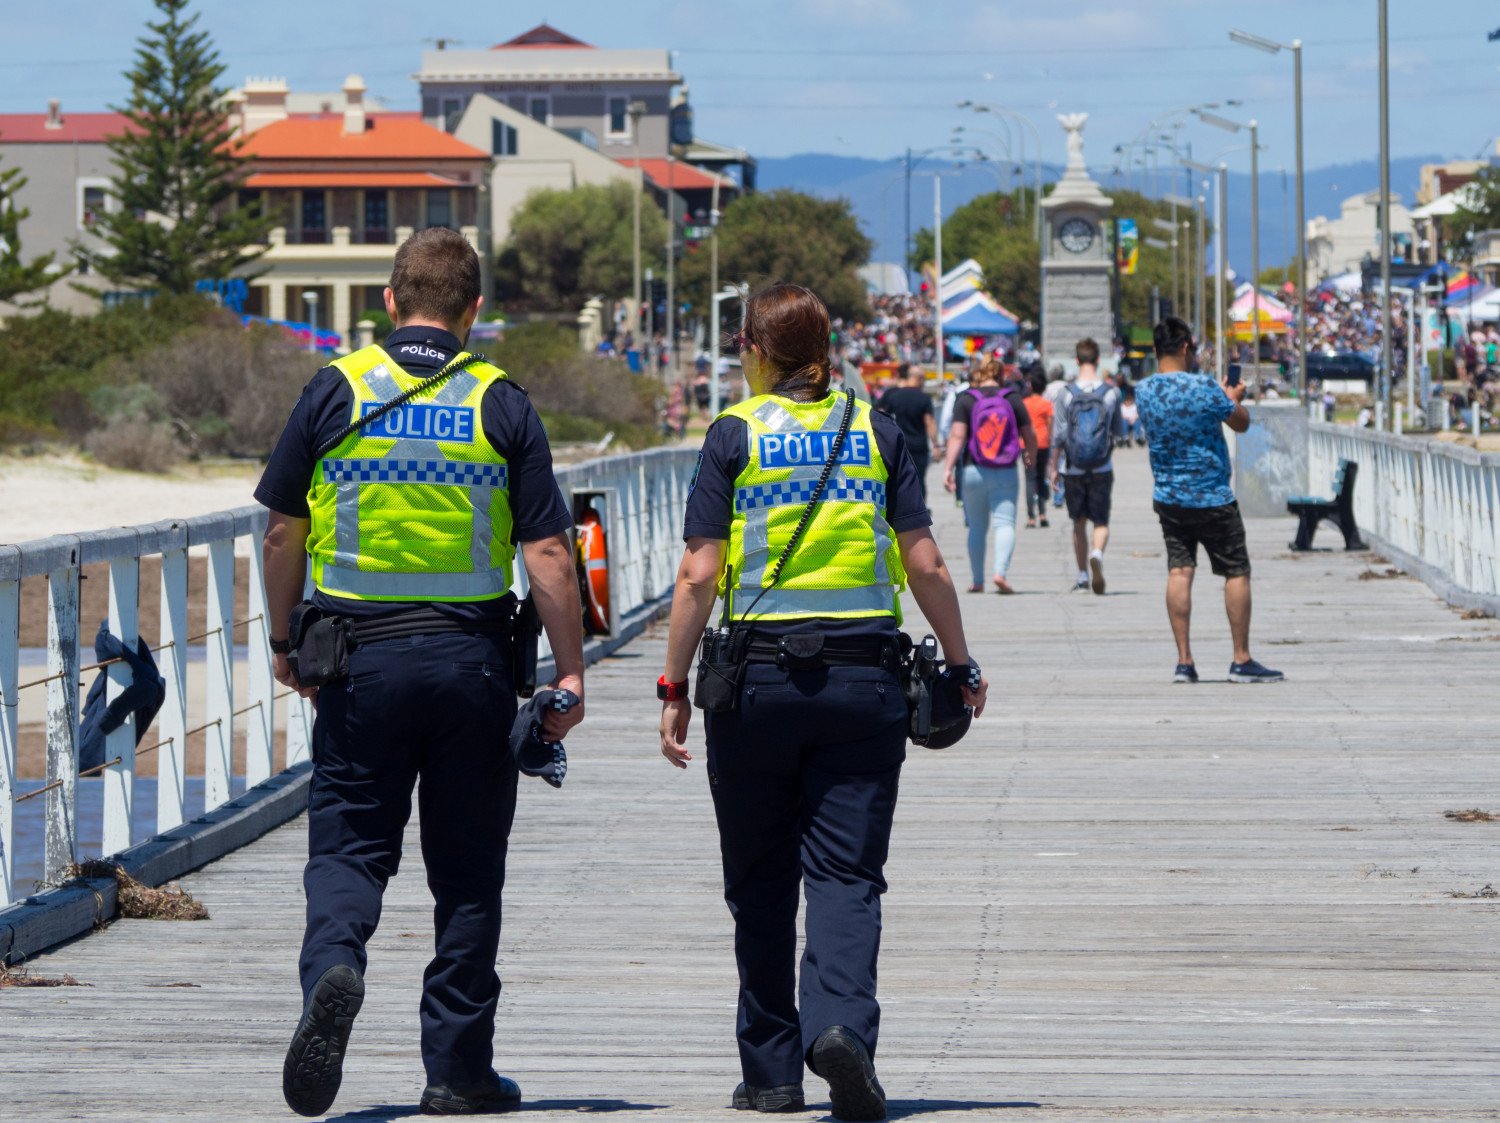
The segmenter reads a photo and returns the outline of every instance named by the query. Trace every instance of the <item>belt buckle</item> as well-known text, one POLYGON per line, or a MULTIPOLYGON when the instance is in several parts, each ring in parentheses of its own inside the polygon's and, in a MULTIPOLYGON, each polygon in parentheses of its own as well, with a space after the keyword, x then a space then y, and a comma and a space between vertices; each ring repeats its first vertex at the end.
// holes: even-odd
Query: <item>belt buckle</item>
POLYGON ((823 655, 825 637, 823 633, 797 633, 783 636, 778 640, 776 662, 778 667, 784 670, 809 670, 820 669, 826 666, 823 655))

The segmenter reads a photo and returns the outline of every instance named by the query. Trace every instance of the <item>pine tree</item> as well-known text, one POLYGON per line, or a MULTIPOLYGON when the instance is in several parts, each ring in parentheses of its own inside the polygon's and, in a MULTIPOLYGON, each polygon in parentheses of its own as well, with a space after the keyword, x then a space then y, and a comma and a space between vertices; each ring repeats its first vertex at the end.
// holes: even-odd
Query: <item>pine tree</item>
POLYGON ((238 192, 244 181, 246 160, 235 154, 228 110, 217 81, 225 70, 207 33, 196 29, 198 15, 185 16, 189 0, 153 0, 164 20, 147 24, 149 34, 140 38, 134 67, 126 74, 133 86, 129 105, 119 109, 131 126, 108 142, 117 168, 110 187, 120 206, 100 216, 95 229, 109 248, 105 252, 78 250, 99 273, 113 282, 177 293, 193 292, 199 280, 223 280, 256 259, 275 220, 238 203, 238 192))
POLYGON ((18 168, 0 169, 0 302, 23 303, 25 297, 49 285, 57 277, 51 272, 55 254, 50 252, 39 256, 26 263, 21 257, 20 223, 30 214, 29 209, 20 207, 15 198, 28 181, 18 168))

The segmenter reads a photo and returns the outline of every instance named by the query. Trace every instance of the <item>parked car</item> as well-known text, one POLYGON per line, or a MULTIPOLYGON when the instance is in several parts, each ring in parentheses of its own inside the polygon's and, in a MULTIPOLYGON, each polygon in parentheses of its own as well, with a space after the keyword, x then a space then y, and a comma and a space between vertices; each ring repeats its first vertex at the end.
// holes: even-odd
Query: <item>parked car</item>
POLYGON ((1310 351, 1307 356, 1307 375, 1309 379, 1317 379, 1321 381, 1338 380, 1344 381, 1357 380, 1373 383, 1376 377, 1376 364, 1368 357, 1360 353, 1348 351, 1330 353, 1326 352, 1310 351))

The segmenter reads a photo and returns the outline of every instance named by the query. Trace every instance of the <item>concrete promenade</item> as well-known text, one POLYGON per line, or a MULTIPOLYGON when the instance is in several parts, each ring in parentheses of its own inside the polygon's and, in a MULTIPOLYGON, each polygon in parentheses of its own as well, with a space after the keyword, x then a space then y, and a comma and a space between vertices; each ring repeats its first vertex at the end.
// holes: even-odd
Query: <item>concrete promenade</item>
MULTIPOLYGON (((1231 687, 1220 584, 1202 569, 1195 634, 1202 685, 1170 686, 1174 656, 1161 599, 1165 574, 1143 450, 1121 453, 1107 597, 1074 594, 1067 528, 1020 530, 1012 598, 965 596, 962 605, 992 687, 990 711, 964 743, 946 752, 910 751, 888 877, 879 1069, 896 1119, 1500 1119, 1500 900, 1476 894, 1500 882, 1500 822, 1455 822, 1444 813, 1478 807, 1500 815, 1500 767, 1491 702, 1500 623, 1462 619, 1413 579, 1393 578, 1369 555, 1288 555, 1291 519, 1253 522, 1256 656, 1289 674, 1283 686, 1231 687)), ((635 643, 591 673, 588 720, 569 747, 572 769, 561 792, 524 778, 507 888, 498 1066, 523 1085, 528 1118, 744 1119, 726 1107, 739 1072, 732 1034, 735 978, 703 759, 682 775, 655 750, 661 632, 635 643)), ((306 826, 301 818, 186 880, 214 917, 203 923, 124 922, 32 961, 35 974, 74 976, 88 987, 0 990, 5 1047, 0 1117, 19 1120, 289 1119, 279 1088, 282 1054, 300 1009, 295 972, 306 826)), ((417 1047, 417 992, 430 944, 430 910, 413 828, 405 867, 390 889, 335 1118, 379 1121, 413 1114, 423 1079, 417 1047)), ((941 541, 960 585, 968 581, 962 523, 950 500, 935 491, 941 541)), ((808 1074, 809 1118, 827 1118, 826 1085, 808 1074)))

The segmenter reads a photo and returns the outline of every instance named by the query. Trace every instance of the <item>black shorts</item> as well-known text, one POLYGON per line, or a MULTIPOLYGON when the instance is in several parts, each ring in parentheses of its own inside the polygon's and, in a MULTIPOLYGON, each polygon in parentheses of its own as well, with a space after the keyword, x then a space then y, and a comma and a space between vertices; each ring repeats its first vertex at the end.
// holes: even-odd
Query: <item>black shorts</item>
POLYGON ((1165 542, 1169 569, 1196 568, 1198 545, 1202 545, 1207 553, 1213 573, 1224 578, 1248 576, 1251 571, 1244 526, 1237 502, 1208 508, 1193 508, 1154 502, 1154 508, 1159 518, 1165 542))
POLYGON ((1074 522, 1085 519, 1100 527, 1109 526, 1113 477, 1112 471, 1078 475, 1064 474, 1065 499, 1068 515, 1074 522))

